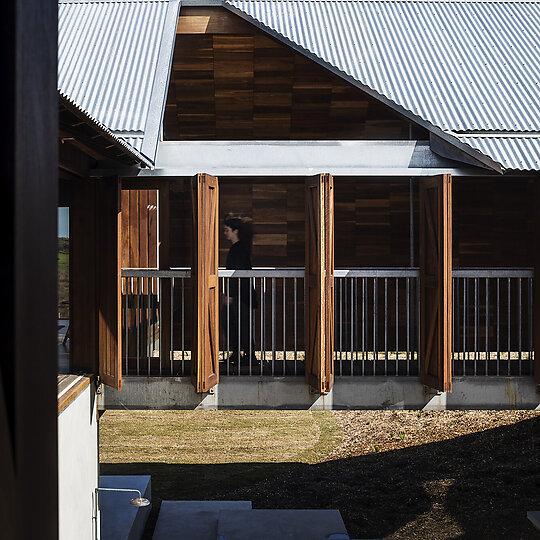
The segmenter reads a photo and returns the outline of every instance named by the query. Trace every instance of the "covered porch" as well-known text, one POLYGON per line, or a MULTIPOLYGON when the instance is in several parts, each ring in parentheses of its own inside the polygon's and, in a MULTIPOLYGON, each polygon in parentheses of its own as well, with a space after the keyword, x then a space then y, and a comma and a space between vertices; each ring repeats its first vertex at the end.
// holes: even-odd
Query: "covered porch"
MULTIPOLYGON (((215 404, 219 378, 230 383, 265 381, 269 395, 280 396, 275 386, 277 379, 304 386, 328 402, 334 380, 349 387, 345 392, 370 394, 358 386, 371 379, 373 394, 386 395, 391 385, 422 392, 408 402, 417 407, 423 400, 451 390, 452 381, 484 385, 515 378, 534 402, 534 264, 523 247, 534 240, 532 213, 504 210, 509 193, 527 209, 537 185, 525 176, 496 178, 476 167, 466 168, 435 155, 423 141, 294 142, 296 153, 288 143, 254 142, 161 143, 155 169, 122 181, 122 368, 125 381, 162 378, 162 385, 186 376, 215 404), (222 318, 199 334, 211 350, 193 352, 193 336, 204 324, 193 311, 203 295, 191 278, 197 250, 215 249, 217 284, 213 306, 222 318), (247 279, 256 293, 258 308, 249 310, 250 334, 255 349, 240 365, 230 357, 240 336, 231 323, 231 310, 219 307, 233 280, 247 279), (228 246, 221 238, 220 223, 228 212, 251 216, 255 230, 252 271, 223 269, 228 246), (208 175, 195 173, 203 156, 210 156, 219 194, 212 214, 193 214, 193 204, 204 204, 194 185, 204 186, 208 175), (330 280, 320 282, 310 311, 306 305, 306 263, 330 280), (318 178, 318 227, 309 229, 309 185, 318 178), (306 364, 311 349, 307 337, 320 323, 324 328, 324 344, 306 364), (313 175, 313 171, 325 158, 337 175, 313 175), (507 230, 501 238, 496 220, 503 219, 507 230), (201 226, 205 232, 195 237, 192 232, 201 226), (326 252, 317 248, 325 237, 326 252), (347 163, 347 170, 339 169, 339 163, 347 163)), ((205 279, 202 260, 197 270, 200 281, 205 279)), ((222 397, 221 406, 234 406, 233 401, 222 397)))

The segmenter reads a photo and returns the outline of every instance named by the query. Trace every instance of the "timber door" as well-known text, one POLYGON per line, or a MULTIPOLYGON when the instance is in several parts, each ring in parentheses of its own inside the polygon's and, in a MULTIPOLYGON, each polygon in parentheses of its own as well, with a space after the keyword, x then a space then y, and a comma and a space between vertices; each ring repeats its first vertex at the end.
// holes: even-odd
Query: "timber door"
POLYGON ((219 305, 218 282, 218 236, 219 232, 218 203, 219 199, 217 178, 206 174, 200 174, 192 178, 193 226, 193 255, 192 262, 193 306, 193 330, 191 368, 192 380, 197 392, 206 392, 219 382, 219 305))
POLYGON ((452 205, 451 174, 420 179, 419 207, 420 213, 420 242, 419 246, 420 264, 420 342, 419 346, 421 383, 435 389, 446 392, 451 391, 451 347, 452 295, 452 205))
POLYGON ((306 248, 305 269, 306 293, 306 381, 317 392, 328 393, 333 386, 334 374, 333 354, 334 350, 334 204, 333 177, 327 173, 306 179, 306 248))

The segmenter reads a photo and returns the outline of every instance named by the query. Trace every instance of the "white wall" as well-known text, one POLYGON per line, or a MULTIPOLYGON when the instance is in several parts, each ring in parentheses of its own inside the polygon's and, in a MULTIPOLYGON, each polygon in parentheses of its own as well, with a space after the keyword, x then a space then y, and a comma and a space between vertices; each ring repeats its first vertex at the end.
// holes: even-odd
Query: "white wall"
POLYGON ((97 403, 94 384, 90 384, 58 415, 58 460, 59 488, 59 540, 94 540, 99 537, 99 526, 97 526, 98 534, 96 538, 96 524, 93 518, 94 513, 95 489, 98 485, 99 470, 98 465, 98 438, 97 403))

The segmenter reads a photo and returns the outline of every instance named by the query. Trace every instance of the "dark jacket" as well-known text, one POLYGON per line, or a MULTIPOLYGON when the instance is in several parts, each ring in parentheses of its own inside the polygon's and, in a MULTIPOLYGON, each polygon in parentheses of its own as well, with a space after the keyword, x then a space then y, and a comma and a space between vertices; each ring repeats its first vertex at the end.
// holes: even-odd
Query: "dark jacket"
MULTIPOLYGON (((231 246, 227 257, 226 264, 226 268, 232 270, 252 270, 250 253, 241 242, 237 242, 231 246)), ((249 307, 250 278, 240 278, 240 301, 249 307)), ((229 290, 225 289, 225 294, 235 299, 236 303, 238 300, 238 278, 229 278, 229 290)), ((256 309, 258 305, 255 289, 252 289, 252 308, 256 309)))

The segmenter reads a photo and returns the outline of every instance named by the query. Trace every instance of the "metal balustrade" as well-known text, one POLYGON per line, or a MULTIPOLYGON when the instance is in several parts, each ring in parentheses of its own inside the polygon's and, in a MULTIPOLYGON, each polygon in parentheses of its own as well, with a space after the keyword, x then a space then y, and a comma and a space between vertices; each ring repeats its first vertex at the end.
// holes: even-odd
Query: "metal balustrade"
POLYGON ((452 324, 453 374, 457 376, 509 376, 532 375, 533 369, 533 269, 522 269, 501 268, 497 269, 456 269, 453 273, 453 319, 452 324))
POLYGON ((360 269, 338 269, 334 271, 335 313, 335 346, 334 361, 335 375, 373 375, 418 376, 418 285, 419 271, 415 268, 362 268, 360 269))
MULTIPOLYGON (((334 270, 334 370, 336 376, 418 376, 419 311, 418 268, 357 268, 334 270)), ((304 268, 269 269, 219 270, 220 306, 220 375, 243 375, 300 376, 304 374, 304 268), (233 304, 225 302, 234 287, 250 292, 245 303, 236 296, 233 304), (235 353, 239 344, 245 350, 239 359, 235 353)), ((533 271, 529 269, 456 269, 453 273, 452 363, 454 375, 485 375, 500 376, 532 374, 532 301, 533 271)), ((190 268, 167 270, 123 269, 122 274, 123 365, 124 375, 189 376, 191 367, 192 298, 190 268)))

